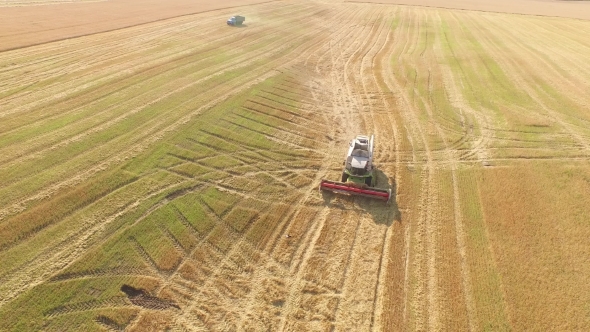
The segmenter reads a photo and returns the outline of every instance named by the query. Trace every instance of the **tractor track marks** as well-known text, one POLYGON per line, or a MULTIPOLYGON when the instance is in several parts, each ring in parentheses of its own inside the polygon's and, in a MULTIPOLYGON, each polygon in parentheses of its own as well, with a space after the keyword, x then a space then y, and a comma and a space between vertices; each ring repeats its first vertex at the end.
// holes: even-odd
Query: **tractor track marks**
MULTIPOLYGON (((248 76, 243 80, 249 83, 238 85, 238 86, 221 96, 192 111, 166 127, 162 128, 158 125, 155 127, 160 127, 155 135, 151 134, 145 139, 129 149, 125 150, 134 155, 142 151, 150 144, 160 139, 164 133, 169 132, 181 125, 185 123, 190 119, 203 110, 207 109, 225 99, 230 95, 247 88, 265 79, 273 74, 272 70, 267 72, 266 75, 249 80, 248 76)), ((29 202, 41 199, 50 195, 63 187, 70 186, 83 180, 100 170, 106 168, 113 163, 118 163, 129 158, 129 156, 120 153, 109 160, 101 163, 99 167, 94 167, 86 170, 82 173, 63 182, 43 190, 37 194, 13 204, 11 207, 0 210, 0 217, 11 214, 9 211, 18 211, 29 202)), ((261 67, 272 68, 273 62, 261 67)), ((152 132, 156 132, 154 129, 152 132)))
MULTIPOLYGON (((140 204, 141 199, 126 206, 121 210, 114 214, 109 216, 105 216, 102 220, 87 224, 80 230, 67 235, 64 239, 47 247, 32 259, 21 265, 16 269, 10 271, 1 277, 3 297, 0 306, 4 305, 16 296, 48 279, 52 275, 59 271, 64 270, 69 265, 80 257, 85 254, 89 247, 101 237, 101 233, 107 225, 126 213, 130 212, 140 204)), ((143 200, 149 199, 175 186, 173 185, 164 188, 145 197, 143 200)), ((166 203, 160 201, 160 205, 166 203)))
MULTIPOLYGON (((266 53, 263 49, 257 54, 253 55, 249 53, 236 59, 228 64, 226 63, 215 71, 210 69, 206 70, 214 73, 186 83, 182 86, 169 91, 160 95, 156 99, 152 100, 147 104, 136 107, 132 111, 127 111, 117 118, 109 120, 103 124, 96 126, 90 130, 77 135, 50 147, 46 150, 52 150, 72 143, 78 141, 82 138, 87 136, 90 134, 104 130, 116 124, 134 114, 143 110, 150 105, 155 104, 173 95, 203 83, 216 77, 222 75, 226 72, 238 68, 246 66, 250 61, 260 55, 266 53)), ((30 153, 26 154, 26 159, 32 159, 40 156, 43 151, 38 151, 32 154, 30 153)), ((197 95, 188 100, 186 103, 190 102, 195 99, 201 97, 197 95)), ((22 162, 23 157, 18 159, 12 161, 14 162, 22 162)), ((270 44, 268 49, 273 49, 274 44, 270 44)), ((266 52, 268 56, 273 53, 266 52)), ((8 164, 3 167, 11 166, 8 164)))
MULTIPOLYGON (((0 312, 42 287, 78 287, 123 280, 132 287, 105 298, 63 300, 40 314, 50 328, 67 317, 86 316, 102 328, 112 330, 137 329, 165 314, 170 330, 290 330, 371 331, 481 329, 488 311, 478 300, 480 267, 473 265, 469 204, 463 201, 464 186, 479 185, 473 176, 466 183, 464 175, 542 161, 549 163, 588 161, 590 154, 590 119, 555 109, 557 91, 574 105, 589 102, 583 94, 590 67, 580 55, 590 49, 566 24, 544 27, 534 19, 516 17, 520 31, 513 34, 502 15, 434 10, 420 7, 294 1, 253 5, 252 24, 243 29, 211 26, 226 16, 226 10, 178 18, 107 33, 0 53, 0 110, 0 139, 0 170, 15 170, 0 176, 4 197, 0 209, 0 224, 66 190, 120 167, 136 179, 7 248, 0 258, 26 251, 28 245, 71 224, 77 226, 18 258, 0 275, 0 312), (352 135, 375 134, 378 187, 393 189, 390 205, 366 199, 317 193, 319 180, 340 178, 343 151, 352 135), (531 100, 507 110, 473 97, 486 82, 478 73, 488 73, 490 87, 517 85, 531 100), (85 262, 88 252, 110 246, 119 240, 130 262, 116 265, 106 261, 94 266, 85 262), (573 81, 555 90, 539 88, 531 77, 533 65, 550 67, 535 78, 553 85, 569 77, 573 81), (531 26, 552 36, 563 33, 566 46, 560 51, 526 29, 531 26), (530 126, 511 127, 498 119, 511 112, 532 118, 530 126), (161 146, 153 166, 145 172, 141 153, 161 146), (69 157, 42 165, 44 160, 82 144, 88 145, 69 157), (101 215, 100 208, 128 193, 127 202, 101 215), (113 133, 133 119, 138 123, 97 144, 92 138, 113 133), (521 37, 535 39, 535 44, 504 48, 499 39, 516 45, 521 37), (108 311, 135 312, 121 325, 108 311), (532 59, 526 67, 516 55, 521 51, 532 59), (573 72, 561 71, 556 61, 562 60, 573 72), (504 83, 495 65, 509 75, 504 83), (487 53, 473 55, 474 46, 487 53), (38 136, 28 134, 43 126, 38 136), (261 20, 272 14, 276 20, 261 20)), ((489 268, 499 268, 490 244, 489 268)), ((508 302, 496 304, 510 318, 508 302)), ((506 300, 501 280, 497 285, 506 300)))

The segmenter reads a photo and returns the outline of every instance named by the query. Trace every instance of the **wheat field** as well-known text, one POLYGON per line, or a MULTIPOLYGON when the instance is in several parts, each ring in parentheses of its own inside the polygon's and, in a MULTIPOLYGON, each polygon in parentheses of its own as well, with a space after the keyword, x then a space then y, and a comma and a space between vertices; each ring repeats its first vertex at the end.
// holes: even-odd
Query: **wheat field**
POLYGON ((68 39, 50 41, 0 52, 0 331, 91 331, 480 331, 537 330, 581 331, 590 329, 590 207, 590 22, 576 19, 408 5, 298 0, 269 2, 238 7, 247 20, 242 28, 227 27, 224 21, 238 10, 229 8, 185 15, 68 39), (320 179, 338 180, 349 140, 359 133, 376 135, 377 186, 394 190, 392 203, 317 192, 320 179))

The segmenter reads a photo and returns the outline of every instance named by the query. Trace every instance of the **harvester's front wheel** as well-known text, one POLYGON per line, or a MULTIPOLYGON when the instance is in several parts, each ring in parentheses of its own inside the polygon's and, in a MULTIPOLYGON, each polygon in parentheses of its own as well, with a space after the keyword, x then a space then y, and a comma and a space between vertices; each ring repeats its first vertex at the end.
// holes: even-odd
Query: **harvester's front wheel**
POLYGON ((348 179, 349 175, 343 172, 342 174, 342 178, 341 178, 343 183, 346 183, 348 179))
POLYGON ((367 177, 365 180, 365 184, 370 187, 372 186, 372 177, 367 177))

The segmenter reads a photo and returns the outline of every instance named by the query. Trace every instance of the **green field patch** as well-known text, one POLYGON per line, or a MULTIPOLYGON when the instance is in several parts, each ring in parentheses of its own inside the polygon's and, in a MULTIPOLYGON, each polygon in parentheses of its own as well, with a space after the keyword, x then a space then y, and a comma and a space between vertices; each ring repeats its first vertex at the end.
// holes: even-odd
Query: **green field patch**
POLYGON ((200 163, 211 168, 218 170, 222 170, 228 168, 230 168, 241 165, 242 163, 234 158, 230 157, 226 155, 220 155, 200 160, 200 163))
POLYGON ((169 227, 177 222, 177 214, 168 205, 155 210, 150 215, 144 216, 148 210, 166 197, 170 192, 165 190, 162 194, 144 202, 135 210, 124 215, 120 218, 108 225, 104 233, 105 238, 112 237, 98 248, 90 250, 84 257, 84 259, 79 260, 64 271, 62 273, 77 273, 97 270, 102 271, 113 269, 140 268, 145 265, 145 261, 140 257, 130 241, 127 240, 133 233, 136 226, 127 229, 126 226, 141 219, 139 226, 145 221, 154 225, 161 224, 165 227, 169 227))
POLYGON ((260 212, 247 208, 237 207, 227 214, 224 219, 232 228, 238 232, 243 232, 244 228, 248 226, 259 213, 260 212))
POLYGON ((191 138, 186 138, 182 139, 178 139, 176 146, 193 152, 190 154, 196 159, 204 158, 205 157, 215 155, 216 151, 209 148, 203 145, 198 143, 191 138))
MULTIPOLYGON (((40 158, 33 159, 29 161, 23 161, 19 167, 10 169, 9 171, 0 173, 0 182, 8 184, 32 176, 32 174, 43 172, 59 165, 65 168, 66 162, 72 162, 83 155, 87 155, 92 149, 104 146, 116 147, 115 139, 120 140, 127 136, 131 136, 131 133, 139 130, 138 124, 146 123, 150 119, 157 115, 157 111, 152 109, 134 114, 115 124, 107 129, 95 133, 91 133, 78 140, 71 143, 49 151, 40 158)), ((87 158, 82 158, 85 160, 76 162, 82 163, 87 162, 87 158)))
MULTIPOLYGON (((39 109, 52 111, 66 108, 71 109, 80 106, 82 102, 89 100, 97 100, 89 105, 85 105, 86 111, 71 114, 61 115, 51 122, 45 123, 43 127, 56 127, 82 119, 93 119, 93 115, 99 113, 105 109, 112 108, 112 105, 119 105, 122 110, 128 110, 127 101, 137 105, 145 103, 153 99, 149 93, 141 93, 163 88, 170 90, 172 85, 178 84, 178 76, 182 77, 188 82, 201 77, 208 72, 213 73, 213 69, 207 70, 212 65, 231 58, 231 54, 224 54, 232 49, 220 53, 217 49, 205 52, 183 57, 156 67, 150 68, 141 75, 132 75, 122 79, 118 77, 104 81, 100 86, 92 85, 89 89, 85 89, 70 94, 66 101, 55 105, 51 104, 39 109), (116 93, 107 93, 112 90, 114 85, 117 86, 116 93), (145 81, 145 75, 149 75, 150 79, 145 81), (128 96, 137 96, 129 101, 128 96), (128 98, 122 103, 121 98, 128 98)), ((46 81, 42 82, 45 86, 52 81, 46 81)), ((157 52, 159 48, 153 48, 151 52, 157 52)), ((84 127, 79 122, 76 127, 84 127)), ((75 75, 81 75, 78 70, 75 75)), ((114 117, 111 111, 110 116, 114 117)), ((64 76, 59 77, 63 80, 64 76)))
MULTIPOLYGON (((212 129, 211 123, 218 123, 231 106, 240 104, 246 96, 259 91, 255 88, 205 111, 188 124, 175 130, 177 136, 162 136, 159 141, 141 146, 145 151, 129 160, 120 173, 142 184, 113 194, 107 190, 102 197, 107 196, 101 205, 80 216, 79 220, 103 217, 98 208, 109 213, 104 218, 114 218, 88 243, 99 247, 90 247, 89 251, 60 274, 68 274, 77 281, 61 280, 47 285, 70 285, 87 280, 103 280, 113 287, 101 292, 117 297, 121 296, 119 289, 122 283, 128 283, 136 278, 130 275, 110 275, 130 271, 149 275, 151 260, 160 270, 170 270, 178 264, 180 257, 180 248, 195 248, 197 241, 192 228, 205 235, 214 228, 215 222, 198 201, 203 202, 236 229, 245 231, 250 220, 256 220, 256 211, 243 207, 228 213, 240 198, 213 188, 197 193, 178 196, 178 192, 195 186, 197 181, 188 180, 159 168, 168 168, 198 175, 201 173, 185 161, 212 156, 207 162, 213 162, 210 166, 232 167, 239 168, 236 172, 250 172, 258 170, 229 156, 213 156, 215 152, 239 152, 242 144, 266 148, 278 148, 263 135, 253 135, 250 129, 231 125, 226 140, 203 132, 201 128, 212 129), (123 215, 111 214, 112 210, 117 213, 129 208, 123 215), (179 210, 187 218, 185 223, 178 214, 179 210), (169 198, 171 203, 162 206, 169 198)), ((115 124, 104 132, 89 135, 65 148, 50 152, 48 158, 29 170, 10 174, 26 176, 40 170, 45 173, 42 178, 33 179, 39 188, 66 172, 81 171, 86 164, 93 164, 141 141, 145 137, 135 137, 138 133, 151 135, 193 110, 199 101, 185 98, 193 95, 200 89, 209 89, 247 71, 250 67, 242 71, 220 76, 198 88, 192 87, 149 106, 115 124), (157 127, 157 116, 162 118, 161 126, 157 127), (63 163, 69 156, 75 159, 63 163), (163 109, 168 113, 161 117, 163 109)), ((56 300, 41 308, 26 304, 31 310, 19 316, 23 324, 18 330, 48 330, 57 329, 90 331, 105 328, 95 321, 101 315, 118 325, 129 321, 129 315, 117 318, 115 312, 93 304, 94 298, 77 297, 51 290, 56 300), (44 318, 43 313, 71 304, 82 307, 91 306, 91 309, 44 318), (41 322, 45 325, 28 325, 23 319, 41 322)), ((221 250, 228 250, 238 239, 227 226, 225 230, 217 229, 211 236, 212 243, 221 250)), ((87 195, 101 195, 102 186, 108 186, 108 181, 96 178, 89 181, 87 195)), ((198 177, 200 181, 219 180, 229 176, 224 172, 212 172, 198 177)), ((17 299, 31 298, 45 300, 46 294, 37 287, 17 299)), ((52 199, 52 207, 60 207, 61 195, 52 199)), ((211 134, 227 134, 222 128, 211 134)), ((16 327, 12 322, 2 326, 16 327)), ((267 86, 273 81, 264 81, 267 86)), ((101 291, 89 290, 90 293, 101 291)), ((252 152, 250 157, 258 153, 252 152)))
POLYGON ((210 218, 203 207, 200 202, 200 195, 197 193, 192 193, 174 200, 172 203, 195 230, 202 235, 206 235, 215 225, 215 221, 210 218))
POLYGON ((186 149, 180 146, 176 146, 168 145, 166 150, 166 154, 175 158, 185 161, 195 161, 206 156, 214 154, 214 153, 209 154, 205 154, 203 150, 186 149))
MULTIPOLYGON (((143 221, 135 227, 131 233, 131 235, 136 242, 142 247, 137 249, 142 256, 142 249, 149 257, 145 257, 147 260, 151 259, 159 269, 167 271, 171 270, 180 263, 181 255, 170 240, 165 237, 157 225, 161 220, 158 215, 152 215, 150 218, 143 221)), ((150 263, 149 261, 145 263, 150 263)))
POLYGON ((274 129, 254 122, 249 123, 241 118, 233 117, 223 122, 225 123, 224 127, 211 127, 207 131, 223 137, 238 145, 262 149, 271 149, 273 144, 266 137, 266 135, 274 133, 274 129), (240 119, 242 121, 237 121, 236 119, 240 119))
POLYGON ((297 160, 299 159, 297 155, 294 155, 289 152, 284 150, 266 151, 261 151, 260 154, 272 160, 277 161, 286 161, 297 160))
POLYGON ((184 162, 184 159, 191 159, 193 156, 185 154, 181 149, 176 150, 173 155, 168 152, 172 152, 169 145, 161 145, 151 151, 153 152, 143 158, 135 158, 124 167, 125 170, 138 174, 143 174, 151 172, 156 168, 169 168, 184 162), (177 158, 174 154, 183 156, 183 158, 177 158))
POLYGON ((276 182, 275 178, 274 178, 268 174, 264 173, 258 173, 254 175, 254 178, 259 182, 265 185, 267 185, 272 184, 276 182))
POLYGON ((133 317, 136 310, 128 308, 107 309, 108 306, 125 304, 125 296, 120 290, 121 284, 130 283, 150 287, 153 281, 144 282, 140 279, 126 276, 111 276, 107 278, 100 278, 80 279, 63 282, 45 284, 34 287, 31 291, 20 297, 9 305, 0 309, 0 315, 4 318, 0 322, 0 331, 25 331, 78 330, 82 328, 86 331, 100 331, 105 330, 94 322, 94 318, 101 312, 111 312, 114 318, 124 322, 126 318, 133 317), (116 313, 122 309, 127 312, 116 313))
POLYGON ((583 127, 587 127, 587 121, 590 121, 590 116, 587 111, 587 105, 580 105, 580 102, 572 99, 552 85, 538 76, 531 76, 535 83, 535 88, 540 92, 539 95, 543 100, 543 102, 557 112, 569 116, 568 122, 576 124, 583 127))
POLYGON ((38 232, 49 225, 59 221, 78 210, 96 201, 114 191, 137 180, 135 176, 127 172, 112 172, 99 177, 96 181, 87 182, 64 192, 54 197, 35 206, 28 210, 5 221, 0 224, 0 248, 6 248, 38 232))
POLYGON ((183 163, 183 164, 170 168, 170 170, 176 172, 180 173, 189 177, 194 177, 205 174, 205 173, 210 172, 210 170, 195 163, 183 163))
POLYGON ((241 109, 233 111, 235 115, 231 120, 233 124, 249 128, 256 131, 260 131, 264 133, 269 134, 274 132, 276 127, 290 126, 291 125, 288 121, 264 114, 266 112, 255 112, 247 109, 241 109))
POLYGON ((237 155, 239 159, 250 164, 266 163, 270 160, 261 155, 260 151, 244 151, 237 155))
POLYGON ((472 290, 478 314, 479 326, 486 331, 509 330, 509 325, 504 313, 504 296, 501 290, 502 281, 491 251, 490 241, 483 214, 476 179, 471 170, 458 170, 461 208, 466 235, 466 241, 468 257, 468 262, 470 266, 472 290))
MULTIPOLYGON (((226 152, 235 152, 241 149, 239 147, 227 141, 228 140, 221 139, 206 132, 200 131, 198 137, 197 135, 189 137, 195 142, 204 145, 213 151, 226 152)), ((207 123, 203 123, 203 128, 211 125, 207 123)))
MULTIPOLYGON (((156 235, 152 234, 149 236, 164 237, 159 225, 168 228, 172 231, 178 232, 175 228, 177 221, 177 216, 174 210, 167 206, 162 207, 164 208, 159 208, 143 219, 136 225, 123 231, 112 237, 99 247, 88 252, 83 259, 78 261, 63 272, 65 274, 72 274, 85 273, 95 271, 126 270, 130 268, 138 269, 136 268, 144 269, 146 262, 144 258, 139 254, 129 237, 136 237, 138 232, 141 234, 146 227, 157 232, 156 235)), ((129 214, 130 219, 124 218, 117 227, 121 227, 135 220, 137 216, 143 214, 143 209, 139 209, 136 214, 129 214)), ((117 228, 108 230, 109 234, 115 232, 117 228)), ((172 243, 167 240, 169 249, 172 243)), ((183 239, 179 235, 178 239, 183 239)))
POLYGON ((531 98, 513 84, 496 61, 487 55, 486 51, 479 42, 461 22, 456 25, 450 26, 451 20, 442 20, 441 27, 444 37, 442 45, 445 57, 449 59, 448 63, 455 77, 455 81, 457 85, 461 83, 462 94, 473 109, 479 111, 483 109, 495 111, 495 116, 499 115, 499 105, 509 104, 523 106, 530 105, 531 98), (475 89, 482 81, 486 81, 486 89, 475 89))
POLYGON ((295 157, 291 155, 286 153, 282 153, 276 150, 274 151, 260 151, 260 155, 261 155, 271 160, 276 161, 292 161, 297 159, 295 157))
POLYGON ((304 159, 300 160, 290 161, 286 163, 286 166, 293 169, 298 169, 315 170, 319 169, 321 165, 321 160, 309 160, 304 159))
POLYGON ((220 190, 214 187, 209 187, 200 196, 204 203, 211 208, 214 213, 220 216, 236 203, 238 201, 239 197, 226 192, 220 190))
MULTIPOLYGON (((156 285, 146 285, 134 273, 146 275, 149 281, 159 280, 150 267, 153 263, 160 270, 169 271, 179 264, 181 251, 196 247, 199 241, 194 231, 205 236, 212 230, 210 241, 221 250, 227 251, 239 240, 230 227, 215 227, 216 221, 209 208, 237 230, 246 231, 250 223, 255 221, 258 212, 243 206, 228 212, 242 198, 212 187, 192 193, 202 183, 213 182, 230 176, 225 172, 202 173, 205 168, 186 162, 208 158, 202 164, 215 168, 239 168, 235 174, 258 171, 256 167, 247 166, 233 156, 215 156, 218 152, 233 153, 247 150, 241 147, 281 148, 254 130, 264 127, 272 134, 276 129, 255 122, 242 126, 215 127, 234 109, 262 89, 276 84, 277 78, 270 79, 209 108, 207 91, 216 91, 215 98, 234 93, 239 84, 247 82, 245 74, 255 77, 251 70, 266 70, 267 59, 259 59, 238 69, 232 64, 210 68, 212 64, 228 62, 237 52, 259 51, 262 46, 283 37, 277 33, 273 38, 251 41, 242 51, 230 46, 218 57, 219 47, 212 48, 209 54, 186 46, 179 58, 167 57, 173 53, 161 45, 144 49, 139 46, 128 59, 135 61, 150 52, 169 51, 132 70, 128 77, 97 72, 106 79, 88 88, 81 84, 81 91, 65 96, 77 99, 49 105, 53 113, 44 116, 52 121, 29 127, 15 136, 15 141, 26 141, 25 137, 56 132, 50 139, 57 142, 90 128, 97 129, 40 154, 0 176, 0 182, 14 186, 4 191, 15 195, 4 200, 9 203, 76 175, 91 171, 103 161, 108 161, 104 167, 117 167, 116 176, 107 179, 97 176, 74 188, 61 188, 58 194, 50 198, 47 206, 36 204, 30 211, 37 212, 51 222, 69 218, 55 227, 71 226, 69 233, 93 231, 86 239, 77 239, 88 251, 80 256, 80 247, 72 248, 76 251, 59 263, 68 267, 55 272, 63 279, 50 280, 23 293, 0 309, 0 330, 44 331, 57 330, 87 331, 123 328, 134 319, 137 309, 122 308, 128 312, 122 313, 110 299, 122 298, 120 288, 123 283, 153 291, 156 285), (220 71, 219 67, 229 69, 194 85, 195 80, 220 71), (195 180, 184 178, 162 168, 196 176, 195 180), (83 112, 74 109, 78 104, 88 106, 83 112), (121 184, 110 185, 118 176, 122 177, 121 184), (212 56, 207 62, 200 60, 208 54, 212 56), (61 109, 70 115, 60 116, 61 109)), ((39 246, 37 252, 69 239, 64 235, 39 246)), ((274 61, 294 49, 290 45, 271 56, 274 61)), ((32 215, 18 216, 28 226, 32 215)), ((58 79, 41 82, 38 86, 59 83, 58 79)), ((261 201, 252 201, 253 207, 265 208, 261 201)), ((10 233, 0 239, 11 239, 14 234, 10 233)), ((6 226, 11 219, 7 218, 0 225, 6 226)), ((28 249, 19 243, 21 252, 28 249)), ((1 262, 12 262, 10 256, 1 262)), ((24 244, 33 243, 37 236, 24 244)), ((49 146, 37 144, 34 148, 49 146)), ((103 64, 111 64, 107 58, 103 64)))
POLYGON ((226 178, 230 176, 230 174, 224 171, 213 171, 211 172, 203 174, 196 179, 204 182, 211 182, 209 181, 215 182, 226 178))
POLYGON ((237 190, 244 192, 250 192, 255 190, 262 185, 259 181, 257 181, 250 177, 246 178, 242 177, 228 177, 223 182, 224 186, 228 186, 237 190))
POLYGON ((190 224, 188 226, 179 220, 175 218, 176 219, 169 220, 166 225, 166 229, 170 234, 179 244, 185 251, 190 251, 197 245, 198 241, 197 237, 193 234, 193 230, 190 224))
POLYGON ((233 174, 242 176, 249 173, 257 172, 259 169, 255 167, 248 164, 252 163, 250 159, 249 161, 248 158, 243 159, 243 157, 241 154, 236 156, 236 158, 240 160, 245 163, 246 163, 246 165, 234 167, 230 170, 227 171, 233 174))

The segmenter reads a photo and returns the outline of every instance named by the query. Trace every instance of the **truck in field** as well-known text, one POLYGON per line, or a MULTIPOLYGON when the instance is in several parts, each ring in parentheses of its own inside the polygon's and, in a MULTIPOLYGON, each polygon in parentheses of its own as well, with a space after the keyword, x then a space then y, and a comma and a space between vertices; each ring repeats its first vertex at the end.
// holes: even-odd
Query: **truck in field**
POLYGON ((231 18, 227 20, 227 24, 231 26, 241 26, 245 20, 245 17, 237 15, 236 16, 232 16, 231 18))

